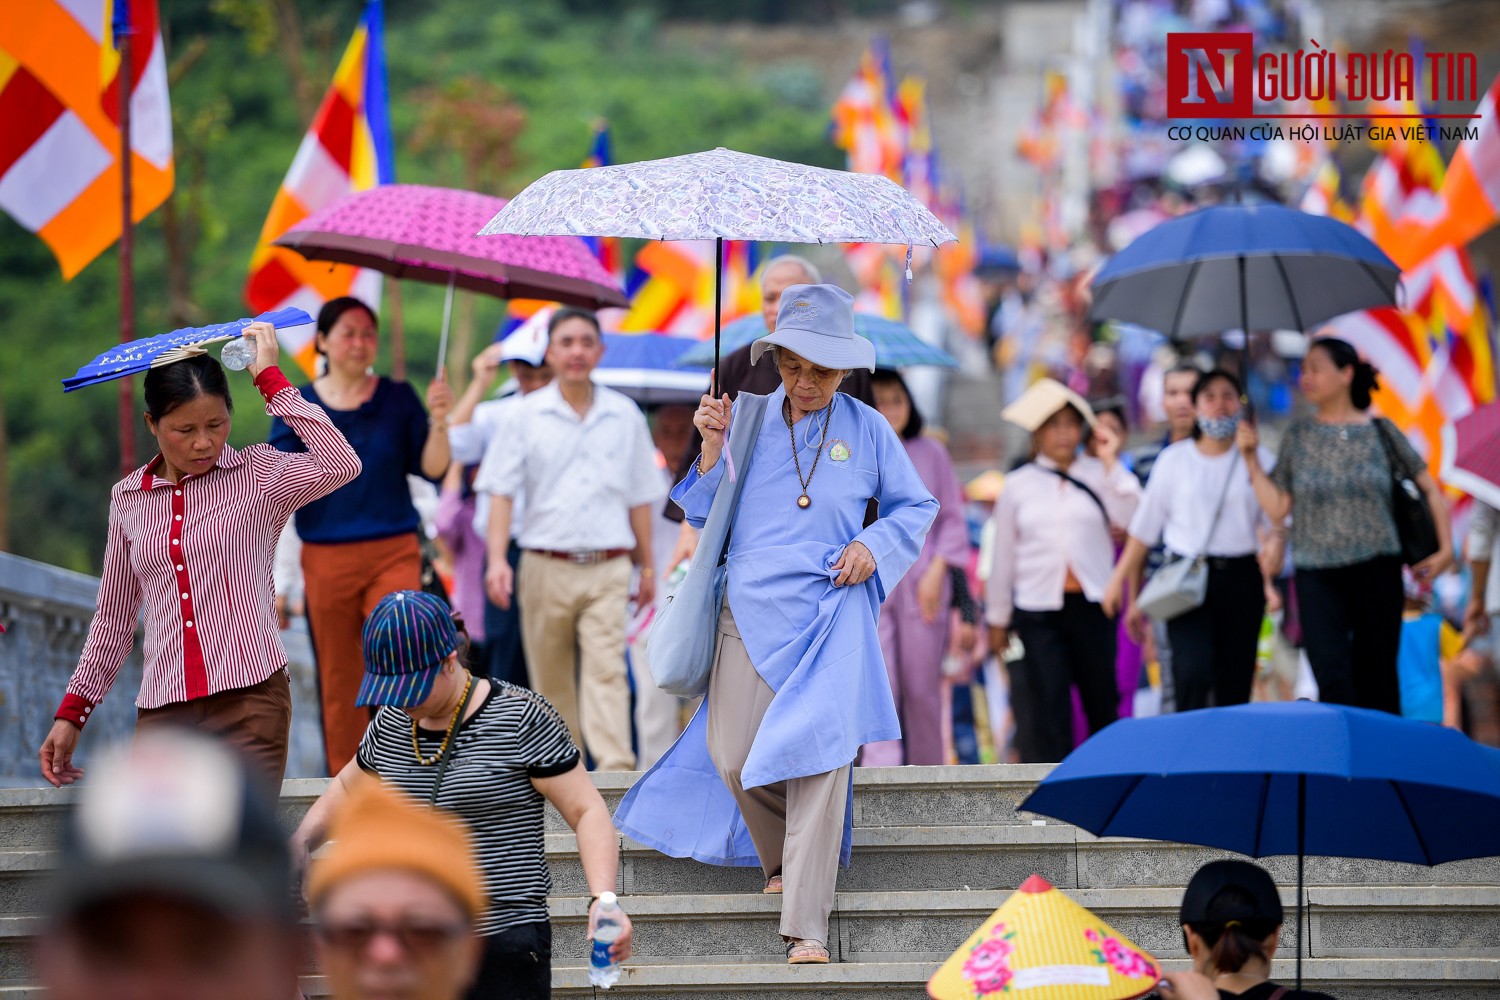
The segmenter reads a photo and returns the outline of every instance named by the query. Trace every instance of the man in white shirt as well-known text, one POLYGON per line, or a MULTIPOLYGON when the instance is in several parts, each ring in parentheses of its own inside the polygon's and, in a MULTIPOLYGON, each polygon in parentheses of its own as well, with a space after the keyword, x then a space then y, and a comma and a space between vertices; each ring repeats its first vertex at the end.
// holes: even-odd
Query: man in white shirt
MULTIPOLYGON (((524 396, 551 383, 553 372, 545 359, 547 343, 546 326, 551 311, 546 309, 474 357, 472 381, 450 415, 449 439, 452 461, 464 465, 481 463, 475 481, 476 499, 473 529, 480 538, 487 538, 491 498, 484 484, 497 459, 489 455, 492 448, 507 449, 509 437, 504 431, 507 418, 524 396), (508 364, 517 392, 498 399, 486 400, 501 365, 508 364)), ((517 601, 503 609, 487 598, 484 617, 485 663, 481 665, 491 679, 528 687, 529 683, 517 601)), ((512 570, 517 566, 521 549, 513 536, 506 555, 512 570)), ((515 497, 514 525, 519 525, 524 496, 515 497)))
POLYGON ((550 320, 547 357, 557 381, 523 399, 506 428, 506 447, 495 449, 496 463, 484 482, 491 495, 486 586, 490 599, 503 609, 519 593, 523 636, 532 688, 550 701, 601 770, 627 770, 633 766, 624 646, 632 561, 640 570, 635 600, 640 607, 653 601, 652 507, 667 494, 645 418, 630 398, 593 382, 590 375, 603 356, 602 334, 593 313, 565 307, 550 320), (516 495, 527 497, 519 535, 522 555, 515 572, 503 557, 510 540, 516 495))
POLYGON ((1471 591, 1466 613, 1465 631, 1469 638, 1489 636, 1491 640, 1500 639, 1500 574, 1492 572, 1492 565, 1500 556, 1500 510, 1476 499, 1470 521, 1466 548, 1471 567, 1471 591))

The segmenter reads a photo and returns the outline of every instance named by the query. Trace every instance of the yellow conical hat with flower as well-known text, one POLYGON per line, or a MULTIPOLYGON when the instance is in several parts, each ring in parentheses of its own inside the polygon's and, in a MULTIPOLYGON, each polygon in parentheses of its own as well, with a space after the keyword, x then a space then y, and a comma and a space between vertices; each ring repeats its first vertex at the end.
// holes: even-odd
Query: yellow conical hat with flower
POLYGON ((995 1000, 1012 997, 1027 1000, 1127 1000, 1152 991, 1160 980, 1161 970, 1156 960, 1038 875, 1031 876, 956 950, 927 983, 928 995, 936 1000, 995 1000))

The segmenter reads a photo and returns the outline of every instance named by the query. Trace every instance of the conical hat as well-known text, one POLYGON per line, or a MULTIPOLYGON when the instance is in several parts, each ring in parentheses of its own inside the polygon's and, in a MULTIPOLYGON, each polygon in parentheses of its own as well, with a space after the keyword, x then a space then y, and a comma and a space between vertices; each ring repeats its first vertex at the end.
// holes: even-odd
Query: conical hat
POLYGON ((1093 409, 1084 398, 1055 379, 1043 378, 1035 382, 1019 397, 1002 411, 1001 418, 1016 424, 1029 432, 1035 433, 1051 416, 1069 405, 1076 409, 1087 425, 1091 427, 1096 423, 1093 409))
POLYGON ((989 1000, 1002 997, 1022 997, 1026 1000, 1128 1000, 1154 990, 1162 975, 1157 961, 1038 875, 1031 876, 956 950, 927 983, 928 995, 936 1000, 989 1000))

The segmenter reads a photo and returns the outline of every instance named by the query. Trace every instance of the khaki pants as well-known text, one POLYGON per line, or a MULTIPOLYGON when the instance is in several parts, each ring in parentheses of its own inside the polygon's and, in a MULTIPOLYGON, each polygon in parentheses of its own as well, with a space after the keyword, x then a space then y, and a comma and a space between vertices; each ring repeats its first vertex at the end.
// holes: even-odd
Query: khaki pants
POLYGON ((852 763, 831 772, 745 789, 739 778, 760 723, 775 694, 750 662, 726 600, 718 624, 719 635, 708 695, 707 744, 718 772, 739 805, 767 877, 779 874, 783 876, 783 905, 780 932, 786 938, 828 942, 828 920, 835 901, 836 880, 852 763))
POLYGON ((522 639, 532 688, 548 700, 561 714, 578 746, 586 748, 599 770, 631 770, 634 764, 630 738, 630 712, 625 660, 625 623, 631 573, 630 561, 625 555, 594 565, 581 565, 529 551, 522 551, 516 584, 521 610, 522 639))
POLYGON ((284 667, 265 680, 249 687, 229 690, 183 702, 172 703, 152 709, 138 709, 137 733, 168 727, 192 728, 221 738, 241 756, 254 780, 269 794, 271 803, 279 798, 288 750, 291 704, 289 676, 284 667))

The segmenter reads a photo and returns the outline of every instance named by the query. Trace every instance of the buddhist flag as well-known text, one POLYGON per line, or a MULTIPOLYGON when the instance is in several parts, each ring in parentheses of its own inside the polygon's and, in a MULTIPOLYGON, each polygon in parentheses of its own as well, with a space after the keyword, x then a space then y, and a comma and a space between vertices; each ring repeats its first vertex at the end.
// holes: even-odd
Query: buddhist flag
POLYGON ((120 237, 122 184, 119 162, 119 55, 114 43, 116 20, 132 37, 131 129, 132 217, 137 223, 167 199, 175 182, 166 65, 155 0, 10 0, 0 19, 0 207, 49 245, 67 281, 120 237))
POLYGON ((1404 269, 1416 265, 1444 244, 1464 246, 1495 225, 1500 215, 1500 124, 1497 120, 1497 94, 1500 90, 1499 78, 1475 110, 1479 117, 1474 137, 1466 140, 1460 145, 1448 167, 1437 197, 1410 207, 1399 223, 1392 245, 1381 246, 1404 269))
MULTIPOLYGON (((615 237, 585 236, 584 240, 606 271, 618 279, 622 277, 622 265, 618 241, 615 237)), ((609 128, 607 122, 599 121, 594 128, 594 141, 590 152, 581 165, 584 168, 612 165, 611 140, 609 128)))
MULTIPOLYGON (((383 45, 381 0, 369 0, 329 88, 274 200, 252 259, 244 293, 247 304, 256 312, 296 306, 316 316, 322 303, 340 295, 355 295, 373 305, 379 300, 380 274, 343 265, 309 261, 292 250, 269 245, 297 222, 345 195, 395 181, 383 45)), ((315 359, 311 336, 298 343, 284 341, 282 345, 311 374, 315 359)))

